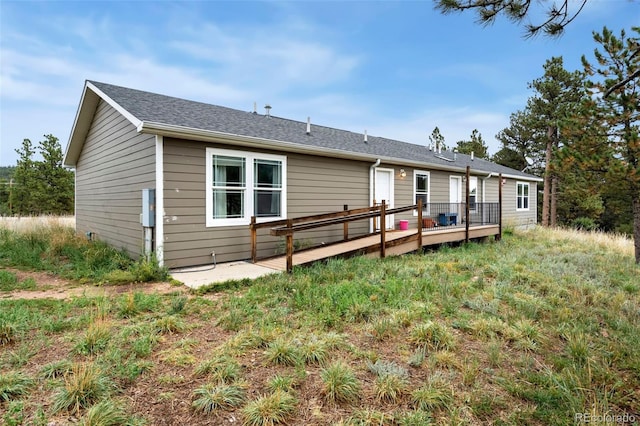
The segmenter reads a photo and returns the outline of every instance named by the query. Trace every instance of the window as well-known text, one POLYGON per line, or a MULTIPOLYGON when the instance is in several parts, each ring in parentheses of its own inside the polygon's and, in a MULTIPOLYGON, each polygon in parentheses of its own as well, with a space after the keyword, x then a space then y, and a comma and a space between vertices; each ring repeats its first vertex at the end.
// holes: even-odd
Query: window
POLYGON ((529 183, 517 182, 516 184, 517 188, 516 205, 516 211, 525 211, 529 210, 529 183))
MULTIPOLYGON (((423 205, 423 214, 428 214, 429 193, 430 183, 430 176, 429 172, 414 170, 414 200, 416 205, 420 199, 423 205)), ((417 215, 417 211, 414 211, 414 215, 417 215)))
POLYGON ((206 179, 207 183, 206 206, 206 226, 226 226, 245 225, 250 223, 251 215, 263 220, 286 218, 286 157, 255 153, 207 148, 206 153, 206 179))
POLYGON ((477 207, 478 191, 478 181, 477 177, 471 176, 469 179, 469 208, 470 210, 475 212, 477 207))

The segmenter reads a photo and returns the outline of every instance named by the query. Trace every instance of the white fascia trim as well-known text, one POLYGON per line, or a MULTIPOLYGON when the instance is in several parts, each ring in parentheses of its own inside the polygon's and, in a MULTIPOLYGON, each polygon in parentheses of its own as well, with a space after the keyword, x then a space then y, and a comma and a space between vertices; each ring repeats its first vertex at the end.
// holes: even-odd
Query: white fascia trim
MULTIPOLYGON (((380 158, 383 163, 399 165, 405 167, 426 168, 437 170, 466 173, 466 167, 452 167, 421 162, 407 161, 392 157, 385 157, 354 153, 349 151, 334 149, 308 146, 290 142, 234 134, 193 128, 146 121, 142 121, 137 127, 138 132, 145 133, 161 134, 165 136, 186 139, 197 140, 207 142, 231 142, 235 145, 262 148, 329 157, 364 161, 368 162, 375 161, 380 158)), ((502 176, 521 180, 542 181, 542 179, 537 177, 529 178, 521 176, 503 174, 502 176)), ((472 169, 471 173, 486 175, 488 171, 472 169)), ((494 171, 493 175, 498 176, 494 171)))
POLYGON ((156 200, 155 225, 156 257, 160 266, 164 266, 164 226, 164 199, 163 194, 164 188, 163 169, 163 136, 159 135, 155 135, 155 185, 156 189, 155 194, 156 200))
POLYGON ((63 164, 67 165, 66 161, 68 157, 70 146, 71 148, 71 143, 75 130, 77 126, 80 115, 81 110, 84 103, 87 92, 87 86, 85 85, 82 93, 80 103, 79 103, 71 130, 67 143, 63 159, 63 164))
POLYGON ((129 121, 137 128, 141 125, 142 121, 137 118, 132 114, 116 102, 103 92, 90 82, 87 82, 85 85, 93 91, 112 107, 115 109, 129 121))

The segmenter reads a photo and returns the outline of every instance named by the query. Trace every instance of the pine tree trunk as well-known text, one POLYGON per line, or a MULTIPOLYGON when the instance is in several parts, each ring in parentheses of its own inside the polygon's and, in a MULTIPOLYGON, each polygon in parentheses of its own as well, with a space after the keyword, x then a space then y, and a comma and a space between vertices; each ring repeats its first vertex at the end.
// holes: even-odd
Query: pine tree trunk
POLYGON ((637 264, 640 264, 640 193, 636 192, 633 196, 633 201, 632 199, 633 207, 633 213, 634 235, 635 259, 637 264))
POLYGON ((553 126, 548 126, 547 133, 547 141, 545 159, 544 185, 543 194, 542 221, 542 226, 549 226, 550 197, 551 187, 551 160, 553 144, 553 135, 554 131, 553 126))
POLYGON ((557 227, 557 196, 558 178, 554 171, 551 181, 551 186, 550 209, 550 221, 549 225, 552 227, 557 227))

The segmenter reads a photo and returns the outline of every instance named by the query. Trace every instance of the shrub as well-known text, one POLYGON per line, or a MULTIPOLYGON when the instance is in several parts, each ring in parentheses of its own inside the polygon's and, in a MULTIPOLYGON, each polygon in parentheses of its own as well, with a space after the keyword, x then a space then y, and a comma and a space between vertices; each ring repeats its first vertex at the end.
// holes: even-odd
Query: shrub
POLYGON ((404 377, 393 374, 384 374, 376 378, 374 385, 376 394, 376 398, 380 401, 395 403, 399 402, 407 392, 408 382, 404 377))
POLYGON ((8 345, 14 342, 16 337, 16 330, 13 325, 9 323, 4 321, 0 321, 0 346, 8 345))
POLYGON ((279 339, 270 343, 265 352, 266 357, 268 361, 273 364, 289 366, 295 366, 300 362, 301 358, 299 349, 291 342, 286 341, 279 339))
POLYGON ((242 410, 244 417, 244 425, 251 426, 268 426, 285 423, 287 417, 295 412, 297 401, 295 397, 288 393, 283 391, 277 390, 271 394, 263 396, 247 404, 242 410))
POLYGON ((153 322, 155 329, 158 333, 169 333, 167 334, 179 333, 185 330, 186 326, 183 321, 179 317, 173 316, 165 316, 153 322))
POLYGON ((227 383, 235 382, 240 376, 241 368, 238 362, 233 358, 227 355, 219 355, 198 365, 198 366, 195 370, 195 374, 199 376, 209 375, 218 382, 227 383))
POLYGON ((245 391, 243 387, 239 385, 213 384, 207 384, 194 391, 195 400, 193 401, 192 406, 196 411, 208 414, 219 409, 221 409, 237 407, 245 401, 245 391))
POLYGON ((40 376, 46 379, 55 379, 61 377, 63 377, 71 372, 73 365, 71 361, 67 360, 62 360, 49 363, 42 367, 40 371, 40 376))
POLYGON ((9 291, 14 290, 17 286, 18 280, 16 275, 10 271, 0 270, 0 291, 9 291))
POLYGON ((108 398, 114 387, 112 383, 104 373, 94 364, 89 364, 79 363, 72 366, 71 371, 64 376, 64 381, 54 398, 53 405, 53 412, 68 411, 73 414, 79 412, 81 408, 88 408, 95 403, 102 399, 108 398))
POLYGON ((111 337, 110 326, 105 320, 94 320, 88 327, 82 339, 78 343, 75 348, 77 352, 87 355, 93 355, 104 350, 111 337))
POLYGON ((324 364, 329 355, 329 344, 325 340, 321 339, 314 335, 310 335, 301 345, 301 354, 303 361, 307 364, 318 364, 320 365, 324 364))
POLYGON ((26 394, 30 388, 35 382, 21 372, 13 372, 15 373, 0 374, 0 402, 4 402, 11 401, 26 394))
POLYGON ((446 408, 453 402, 453 392, 451 387, 446 379, 439 375, 435 375, 430 377, 427 384, 415 390, 411 394, 411 400, 414 407, 420 410, 429 411, 438 408, 446 408))
POLYGON ((596 222, 592 218, 584 217, 578 217, 571 222, 571 227, 578 230, 589 231, 593 231, 599 228, 596 222))
POLYGON ((276 375, 268 380, 267 387, 270 391, 274 392, 279 390, 287 392, 292 393, 296 384, 296 378, 291 376, 276 375))
POLYGON ((344 363, 339 361, 322 370, 320 375, 323 382, 323 387, 322 392, 327 400, 331 402, 345 402, 352 403, 358 400, 360 392, 360 385, 353 371, 344 363))
POLYGON ((121 405, 111 400, 102 400, 88 409, 85 415, 80 422, 80 426, 115 426, 128 425, 130 424, 129 419, 125 410, 121 405))
POLYGON ((410 335, 410 341, 420 347, 425 347, 432 350, 451 349, 455 346, 455 336, 448 330, 446 326, 440 324, 432 321, 427 321, 426 323, 418 325, 411 330, 410 335))

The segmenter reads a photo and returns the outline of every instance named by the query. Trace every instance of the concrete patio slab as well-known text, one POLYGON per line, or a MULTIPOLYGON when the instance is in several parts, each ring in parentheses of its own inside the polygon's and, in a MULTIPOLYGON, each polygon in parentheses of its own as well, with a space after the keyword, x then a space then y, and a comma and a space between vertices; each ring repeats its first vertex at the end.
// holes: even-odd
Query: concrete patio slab
POLYGON ((174 269, 169 271, 171 276, 191 288, 195 288, 214 283, 223 282, 229 280, 254 279, 268 274, 279 273, 283 272, 244 261, 238 261, 218 264, 214 267, 214 265, 174 269))

